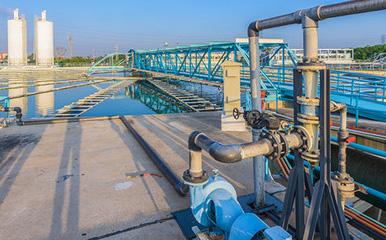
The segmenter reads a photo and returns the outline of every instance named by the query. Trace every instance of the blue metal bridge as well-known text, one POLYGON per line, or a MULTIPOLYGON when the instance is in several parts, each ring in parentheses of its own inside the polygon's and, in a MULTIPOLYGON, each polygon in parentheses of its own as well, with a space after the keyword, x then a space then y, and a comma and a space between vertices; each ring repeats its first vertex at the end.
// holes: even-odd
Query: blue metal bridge
MULTIPOLYGON (((242 63, 241 78, 241 84, 248 92, 249 84, 249 51, 247 42, 213 42, 206 44, 198 44, 169 48, 145 50, 131 50, 126 53, 115 53, 107 55, 89 69, 89 75, 104 72, 129 71, 151 73, 157 76, 164 76, 184 81, 195 82, 208 85, 221 86, 222 80, 222 64, 226 59, 242 63)), ((386 121, 386 77, 345 71, 331 70, 331 97, 333 101, 345 103, 348 107, 350 113, 355 114, 357 119, 363 117, 380 121, 386 121)), ((286 43, 280 40, 272 39, 261 39, 259 44, 261 56, 261 87, 266 93, 265 101, 274 101, 292 99, 292 73, 297 63, 296 57, 291 51, 286 43), (292 64, 286 65, 288 58, 292 64), (280 60, 274 57, 279 54, 280 60)))

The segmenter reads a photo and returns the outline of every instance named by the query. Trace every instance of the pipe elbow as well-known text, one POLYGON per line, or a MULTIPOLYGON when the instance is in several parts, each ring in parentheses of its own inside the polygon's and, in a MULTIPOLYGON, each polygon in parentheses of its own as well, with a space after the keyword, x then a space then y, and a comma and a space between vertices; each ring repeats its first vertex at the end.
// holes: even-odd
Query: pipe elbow
POLYGON ((250 23, 248 27, 248 37, 257 37, 259 36, 258 21, 253 21, 255 22, 250 23))
POLYGON ((195 151, 199 151, 203 150, 196 144, 196 138, 201 134, 202 134, 201 132, 197 131, 193 131, 190 135, 188 139, 188 149, 191 150, 195 151))
POLYGON ((13 107, 13 110, 17 113, 21 113, 22 111, 23 110, 19 107, 13 107))
POLYGON ((242 156, 240 146, 238 145, 233 144, 229 145, 223 145, 219 143, 213 143, 209 148, 209 153, 212 157, 218 161, 225 163, 230 163, 237 162, 242 160, 242 156))

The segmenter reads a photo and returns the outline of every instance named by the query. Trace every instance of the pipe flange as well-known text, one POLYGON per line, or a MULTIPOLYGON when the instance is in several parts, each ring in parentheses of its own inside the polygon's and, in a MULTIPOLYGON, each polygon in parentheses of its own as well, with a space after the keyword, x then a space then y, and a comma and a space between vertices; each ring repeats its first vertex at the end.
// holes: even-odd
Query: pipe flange
POLYGON ((318 163, 319 159, 319 154, 320 156, 319 152, 313 151, 314 152, 306 151, 301 153, 301 157, 307 161, 312 165, 310 166, 314 166, 318 163))
POLYGON ((188 185, 192 185, 203 184, 207 182, 208 180, 208 176, 206 172, 206 171, 203 170, 202 175, 199 177, 195 177, 191 176, 189 169, 185 171, 184 171, 183 175, 183 179, 186 184, 188 185))
POLYGON ((285 138, 285 134, 282 132, 278 132, 278 134, 280 137, 281 141, 281 145, 282 149, 280 155, 280 157, 284 157, 284 156, 288 155, 288 154, 290 151, 289 144, 286 137, 285 138))
POLYGON ((273 149, 272 153, 268 155, 266 155, 267 158, 271 160, 278 158, 280 156, 282 149, 282 145, 280 139, 280 137, 277 133, 276 135, 276 131, 268 131, 263 129, 261 136, 261 138, 263 138, 269 140, 273 149))
POLYGON ((299 153, 306 152, 306 151, 310 151, 312 147, 312 139, 306 128, 302 126, 297 125, 296 127, 295 125, 292 131, 294 131, 300 135, 303 142, 302 146, 299 148, 298 149, 299 153))
POLYGON ((298 117, 298 121, 304 124, 313 124, 317 125, 319 124, 319 120, 318 116, 315 116, 303 114, 299 114, 297 115, 298 117))
POLYGON ((355 196, 355 192, 357 191, 353 178, 348 174, 342 174, 338 173, 335 177, 338 183, 338 189, 341 196, 345 198, 351 198, 355 196))
POLYGON ((303 96, 298 96, 297 99, 297 103, 301 105, 310 106, 319 106, 319 102, 320 102, 318 98, 310 98, 303 96))
POLYGON ((269 160, 277 159, 277 158, 286 156, 289 152, 290 151, 289 144, 283 132, 275 131, 271 131, 263 130, 262 135, 261 133, 261 138, 264 138, 270 141, 272 146, 273 150, 271 154, 266 156, 269 160))

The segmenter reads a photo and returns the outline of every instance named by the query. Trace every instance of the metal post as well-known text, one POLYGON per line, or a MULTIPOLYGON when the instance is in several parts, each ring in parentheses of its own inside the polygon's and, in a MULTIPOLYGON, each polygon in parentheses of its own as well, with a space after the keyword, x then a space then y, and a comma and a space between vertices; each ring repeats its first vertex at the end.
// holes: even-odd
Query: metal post
POLYGON ((285 83, 285 49, 286 48, 282 47, 282 83, 285 83))
MULTIPOLYGON (((295 166, 291 170, 289 178, 288 185, 284 201, 284 208, 283 215, 281 219, 281 225, 284 229, 288 229, 289 219, 291 215, 294 203, 295 203, 296 227, 296 239, 303 239, 304 225, 304 199, 305 195, 304 188, 304 168, 303 159, 300 157, 299 152, 295 152, 295 166)), ((294 87, 293 91, 294 107, 294 121, 295 125, 299 125, 298 116, 300 112, 300 104, 298 104, 296 100, 303 95, 302 90, 302 74, 301 70, 295 69, 293 75, 294 87)))
MULTIPOLYGON (((252 103, 252 110, 262 111, 261 100, 260 72, 260 57, 258 39, 258 35, 254 36, 249 36, 249 42, 250 64, 250 80, 252 103)), ((254 185, 255 201, 256 207, 263 207, 265 202, 265 193, 264 186, 265 178, 264 180, 265 168, 264 157, 260 156, 253 158, 254 185)), ((252 129, 252 138, 254 142, 258 142, 260 134, 260 130, 252 129)))
POLYGON ((319 110, 320 126, 320 179, 314 191, 303 239, 311 240, 314 236, 317 224, 319 221, 319 231, 321 239, 330 239, 330 218, 332 217, 334 223, 337 239, 344 240, 350 239, 347 228, 342 208, 337 198, 337 196, 331 184, 331 179, 330 175, 331 169, 331 154, 330 131, 330 74, 329 70, 322 70, 320 73, 320 106, 319 110))
POLYGON ((212 63, 211 54, 211 48, 209 48, 208 51, 208 60, 207 64, 208 76, 208 80, 210 80, 212 76, 212 69, 210 68, 212 68, 211 64, 212 66, 211 61, 212 63))

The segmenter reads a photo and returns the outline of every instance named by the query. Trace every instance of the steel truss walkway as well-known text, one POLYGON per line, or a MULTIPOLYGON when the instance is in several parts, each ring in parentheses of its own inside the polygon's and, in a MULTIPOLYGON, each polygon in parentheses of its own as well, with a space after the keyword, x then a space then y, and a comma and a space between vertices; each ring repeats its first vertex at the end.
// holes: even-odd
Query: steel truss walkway
MULTIPOLYGON (((222 80, 222 71, 221 64, 228 59, 242 63, 241 78, 241 86, 249 89, 249 51, 247 42, 215 42, 206 44, 200 44, 170 48, 146 50, 130 50, 123 58, 120 53, 121 62, 119 67, 116 63, 108 65, 114 59, 114 54, 108 55, 98 63, 90 68, 89 73, 97 73, 101 71, 133 70, 148 73, 156 73, 180 80, 221 86, 222 80)), ((331 70, 331 97, 333 101, 345 103, 348 107, 350 113, 363 117, 385 122, 386 118, 386 76, 378 76, 359 73, 331 70)), ((292 72, 297 63, 296 57, 283 41, 272 39, 260 39, 261 67, 261 84, 262 90, 266 91, 266 101, 275 101, 292 99, 292 72), (285 65, 289 58, 292 65, 285 65), (281 62, 276 56, 281 55, 281 62)))

